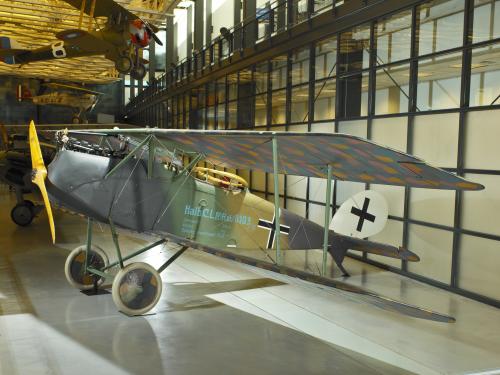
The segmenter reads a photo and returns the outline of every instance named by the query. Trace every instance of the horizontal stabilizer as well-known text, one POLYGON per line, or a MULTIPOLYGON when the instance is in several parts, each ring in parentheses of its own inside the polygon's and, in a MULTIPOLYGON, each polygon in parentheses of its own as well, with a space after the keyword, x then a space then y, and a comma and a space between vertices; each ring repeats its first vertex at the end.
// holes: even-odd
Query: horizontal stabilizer
POLYGON ((10 65, 17 64, 15 57, 20 54, 30 51, 19 47, 22 47, 14 40, 8 37, 0 37, 0 61, 10 65))
POLYGON ((403 260, 416 262, 420 260, 418 255, 404 248, 361 239, 340 234, 330 231, 329 240, 330 245, 328 250, 333 258, 335 262, 345 275, 349 275, 341 265, 348 250, 354 250, 379 255, 403 260))

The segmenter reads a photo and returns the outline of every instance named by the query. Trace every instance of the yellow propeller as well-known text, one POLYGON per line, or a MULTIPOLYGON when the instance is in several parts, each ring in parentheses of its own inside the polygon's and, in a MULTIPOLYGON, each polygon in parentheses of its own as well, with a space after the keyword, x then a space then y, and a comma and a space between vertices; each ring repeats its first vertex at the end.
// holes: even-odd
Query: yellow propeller
POLYGON ((51 233, 53 243, 55 243, 55 226, 50 203, 45 184, 45 180, 47 176, 47 170, 44 163, 35 125, 31 120, 29 128, 29 137, 30 149, 32 164, 32 182, 38 186, 42 195, 47 212, 51 233))

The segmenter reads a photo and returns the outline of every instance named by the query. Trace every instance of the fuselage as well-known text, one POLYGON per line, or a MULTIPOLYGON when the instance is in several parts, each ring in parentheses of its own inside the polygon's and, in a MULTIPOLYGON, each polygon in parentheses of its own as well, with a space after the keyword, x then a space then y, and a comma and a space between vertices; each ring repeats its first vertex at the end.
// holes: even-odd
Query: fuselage
MULTIPOLYGON (((185 174, 166 168, 166 164, 154 162, 153 178, 147 179, 147 158, 132 159, 127 162, 112 176, 105 178, 106 174, 121 160, 103 156, 92 155, 74 151, 61 150, 49 167, 49 177, 48 190, 52 200, 69 209, 97 219, 103 222, 108 222, 110 218, 118 226, 140 232, 153 232, 157 234, 169 234, 195 241, 204 245, 219 248, 269 249, 273 248, 276 235, 272 224, 274 219, 274 205, 246 190, 231 190, 216 186, 196 178, 190 174, 185 174)), ((286 249, 300 249, 321 248, 323 239, 323 227, 286 210, 281 210, 281 248, 286 249)))
MULTIPOLYGON (((70 210, 106 223, 112 221, 115 225, 138 232, 147 232, 166 237, 172 237, 215 249, 226 249, 230 248, 264 250, 274 249, 276 239, 279 234, 281 250, 323 248, 324 234, 323 227, 285 209, 280 209, 280 234, 276 229, 274 205, 246 190, 231 190, 198 179, 191 174, 157 158, 152 164, 152 177, 148 178, 148 152, 128 159, 90 154, 71 150, 60 150, 49 166, 47 188, 51 201, 70 210), (116 166, 121 163, 114 173, 106 177, 116 166)), ((405 249, 345 236, 328 231, 328 250, 339 266, 349 248, 381 255, 413 261, 419 261, 417 255, 405 249)))
POLYGON ((51 93, 35 96, 32 99, 33 103, 39 105, 54 105, 65 106, 82 110, 90 110, 97 100, 97 96, 92 94, 87 94, 64 92, 53 92, 51 93))

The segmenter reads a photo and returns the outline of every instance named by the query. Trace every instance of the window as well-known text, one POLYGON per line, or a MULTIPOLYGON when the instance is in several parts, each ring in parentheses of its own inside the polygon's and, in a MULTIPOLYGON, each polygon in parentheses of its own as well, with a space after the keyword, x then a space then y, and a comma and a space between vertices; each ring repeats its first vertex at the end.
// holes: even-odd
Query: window
POLYGON ((407 112, 408 110, 409 88, 409 64, 404 64, 402 65, 392 65, 377 69, 376 74, 375 112, 375 114, 387 114, 407 112))
POLYGON ((379 20, 376 25, 376 65, 382 65, 410 58, 411 46, 411 29, 412 11, 405 11, 389 17, 379 20))
POLYGON ((500 104, 500 44, 496 44, 481 48, 476 48, 472 50, 470 97, 470 106, 488 106, 500 104))
POLYGON ((272 69, 271 73, 272 87, 273 90, 286 87, 287 77, 287 55, 282 55, 284 56, 279 56, 275 58, 271 61, 272 69))
POLYGON ((292 102, 291 109, 291 122, 307 122, 309 114, 308 108, 309 98, 309 85, 307 84, 293 88, 291 98, 292 102))
POLYGON ((314 121, 326 120, 335 118, 336 85, 336 80, 334 79, 321 81, 315 84, 314 109, 314 121))
POLYGON ((473 28, 472 43, 476 43, 497 38, 500 37, 500 1, 496 0, 474 0, 474 15, 473 28))
POLYGON ((462 53, 443 54, 420 60, 418 66, 417 108, 417 111, 421 111, 452 108, 458 108, 460 104, 461 75, 462 63, 462 53))
POLYGON ((461 46, 463 42, 464 10, 464 0, 436 0, 420 5, 418 8, 419 30, 418 28, 419 50, 419 55, 424 55, 449 49, 461 46))
POLYGON ((370 36, 370 27, 368 25, 358 27, 346 32, 342 33, 340 37, 340 72, 345 73, 368 68, 369 66, 370 36))
POLYGON ((292 75, 292 85, 296 86, 295 85, 307 82, 309 81, 309 59, 310 47, 305 48, 293 51, 291 60, 292 66, 291 77, 292 75))
POLYGON ((315 77, 318 81, 318 79, 334 77, 336 75, 337 57, 337 36, 317 42, 315 49, 315 77))

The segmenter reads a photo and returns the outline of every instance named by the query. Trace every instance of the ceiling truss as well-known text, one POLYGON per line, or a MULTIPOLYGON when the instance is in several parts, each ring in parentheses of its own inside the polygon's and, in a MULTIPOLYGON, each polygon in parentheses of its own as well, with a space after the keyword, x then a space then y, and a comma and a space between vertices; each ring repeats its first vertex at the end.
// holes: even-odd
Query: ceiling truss
MULTIPOLYGON (((63 30, 78 28, 80 11, 61 0, 0 0, 0 36, 9 37, 17 41, 23 48, 34 49, 51 43, 56 40, 55 34, 63 30)), ((0 62, 0 75, 14 75, 33 78, 46 79, 55 79, 85 83, 109 83, 120 79, 114 67, 114 63, 101 56, 92 56, 32 63, 21 66, 17 65, 10 65, 0 62)), ((117 2, 142 18, 160 27, 165 24, 166 11, 172 4, 174 0, 118 0, 117 2)), ((105 23, 106 18, 91 19, 85 14, 82 27, 87 28, 89 23, 94 31, 105 23)))

